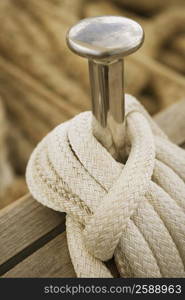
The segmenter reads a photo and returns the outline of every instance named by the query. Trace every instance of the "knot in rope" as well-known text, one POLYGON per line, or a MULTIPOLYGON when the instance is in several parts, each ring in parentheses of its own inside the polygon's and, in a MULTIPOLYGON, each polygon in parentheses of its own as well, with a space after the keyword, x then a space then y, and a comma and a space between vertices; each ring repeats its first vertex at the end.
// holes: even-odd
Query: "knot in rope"
POLYGON ((126 95, 126 132, 127 154, 128 158, 125 165, 114 160, 107 150, 97 141, 92 132, 92 116, 90 112, 81 113, 73 119, 58 126, 41 141, 32 154, 27 169, 27 181, 31 192, 36 199, 45 205, 56 210, 67 212, 66 227, 69 249, 76 273, 80 277, 112 277, 111 273, 103 262, 108 260, 114 256, 120 275, 128 277, 184 277, 185 249, 184 229, 185 225, 184 211, 185 207, 185 152, 170 142, 149 116, 139 103, 133 97, 126 95))

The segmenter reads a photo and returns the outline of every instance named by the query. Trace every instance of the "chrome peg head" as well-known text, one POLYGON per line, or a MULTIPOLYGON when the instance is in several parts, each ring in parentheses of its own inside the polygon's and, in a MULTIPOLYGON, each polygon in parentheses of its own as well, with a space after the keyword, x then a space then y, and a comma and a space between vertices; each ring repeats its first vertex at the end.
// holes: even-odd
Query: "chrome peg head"
POLYGON ((69 30, 67 36, 67 42, 70 49, 77 54, 86 58, 94 60, 98 60, 102 61, 106 60, 110 61, 122 58, 136 51, 142 44, 144 40, 144 33, 142 27, 136 22, 128 18, 117 16, 100 16, 91 18, 83 19, 69 30))

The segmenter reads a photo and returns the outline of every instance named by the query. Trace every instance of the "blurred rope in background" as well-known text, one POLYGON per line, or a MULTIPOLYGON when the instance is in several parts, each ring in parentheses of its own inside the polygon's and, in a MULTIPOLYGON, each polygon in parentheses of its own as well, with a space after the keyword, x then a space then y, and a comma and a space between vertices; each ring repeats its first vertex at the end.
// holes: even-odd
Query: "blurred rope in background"
POLYGON ((90 102, 89 83, 86 60, 72 54, 67 48, 65 39, 66 31, 81 18, 107 14, 127 16, 132 18, 141 23, 144 28, 146 36, 145 43, 140 51, 126 60, 126 91, 136 96, 152 115, 184 97, 185 83, 184 77, 185 71, 185 0, 138 0, 51 0, 0 0, 0 7, 0 135, 0 208, 26 193, 27 189, 24 178, 25 167, 29 156, 34 147, 46 133, 58 124, 67 120, 82 111, 90 110, 90 102))

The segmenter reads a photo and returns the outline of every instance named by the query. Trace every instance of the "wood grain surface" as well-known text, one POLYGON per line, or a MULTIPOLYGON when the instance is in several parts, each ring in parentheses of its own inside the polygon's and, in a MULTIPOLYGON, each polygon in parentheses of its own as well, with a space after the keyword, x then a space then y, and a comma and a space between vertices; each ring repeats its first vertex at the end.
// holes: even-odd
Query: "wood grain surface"
POLYGON ((71 262, 68 250, 66 238, 66 233, 60 234, 51 241, 44 246, 15 267, 5 274, 3 277, 34 277, 38 278, 49 277, 75 277, 75 273, 71 262))
POLYGON ((62 231, 64 224, 64 214, 57 212, 47 208, 40 204, 32 198, 29 194, 24 197, 16 201, 10 205, 0 211, 0 274, 10 268, 16 263, 22 260, 26 256, 27 256, 49 239, 50 239, 55 235, 62 231))

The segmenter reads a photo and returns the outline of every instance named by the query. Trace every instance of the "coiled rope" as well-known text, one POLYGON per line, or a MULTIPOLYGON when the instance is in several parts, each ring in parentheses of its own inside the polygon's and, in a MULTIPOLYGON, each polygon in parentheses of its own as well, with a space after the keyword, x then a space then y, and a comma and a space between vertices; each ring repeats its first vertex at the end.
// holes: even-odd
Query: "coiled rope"
POLYGON ((90 112, 81 113, 73 119, 58 126, 39 143, 32 154, 27 167, 26 177, 29 188, 34 197, 43 204, 55 210, 67 213, 66 220, 66 230, 69 249, 74 268, 78 277, 109 277, 113 276, 104 262, 114 257, 119 272, 121 277, 185 277, 185 179, 185 151, 169 141, 165 135, 152 120, 142 106, 131 95, 126 95, 126 138, 128 159, 124 165, 116 161, 109 153, 96 139, 92 133, 92 116, 90 112))

